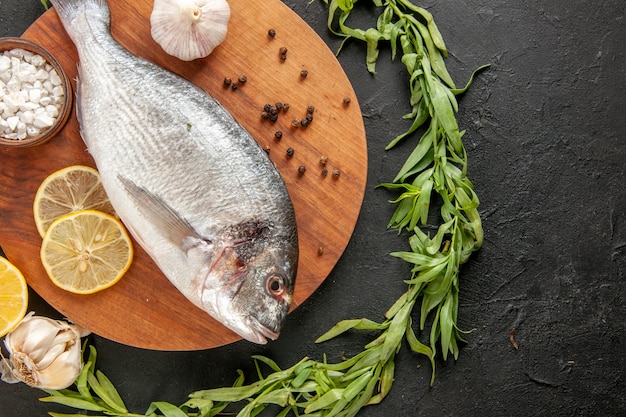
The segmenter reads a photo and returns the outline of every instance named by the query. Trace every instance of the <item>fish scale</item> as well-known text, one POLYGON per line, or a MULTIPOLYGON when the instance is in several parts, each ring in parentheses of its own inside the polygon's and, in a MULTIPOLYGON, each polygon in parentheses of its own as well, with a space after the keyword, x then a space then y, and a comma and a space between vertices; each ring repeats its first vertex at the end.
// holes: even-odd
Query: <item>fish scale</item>
POLYGON ((100 172, 103 185, 116 211, 138 243, 145 249, 168 279, 193 303, 245 338, 256 343, 263 343, 278 336, 290 306, 295 281, 298 253, 297 231, 293 207, 283 180, 267 155, 251 136, 213 97, 183 78, 133 55, 116 42, 109 33, 109 8, 104 0, 51 0, 66 30, 76 45, 79 57, 77 112, 82 136, 100 172))

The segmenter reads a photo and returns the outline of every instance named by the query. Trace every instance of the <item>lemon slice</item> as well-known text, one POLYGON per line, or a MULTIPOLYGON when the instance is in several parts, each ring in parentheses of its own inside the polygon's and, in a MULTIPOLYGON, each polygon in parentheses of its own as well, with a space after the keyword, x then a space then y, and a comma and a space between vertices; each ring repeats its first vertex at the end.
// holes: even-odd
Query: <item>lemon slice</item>
POLYGON ((115 216, 115 212, 101 183, 99 173, 94 168, 80 165, 75 165, 64 168, 49 175, 41 184, 35 196, 33 208, 35 221, 39 234, 43 237, 47 229, 53 221, 67 214, 88 209, 98 210, 115 216))
POLYGON ((3 257, 0 257, 0 338, 6 334, 19 324, 26 312, 28 303, 28 291, 26 282, 22 274, 16 267, 3 257))
POLYGON ((108 214, 94 210, 83 210, 63 216, 52 223, 44 235, 40 254, 43 265, 54 284, 63 289, 78 294, 90 294, 109 287, 118 282, 130 266, 133 256, 133 249, 131 241, 122 223, 116 218, 108 214))

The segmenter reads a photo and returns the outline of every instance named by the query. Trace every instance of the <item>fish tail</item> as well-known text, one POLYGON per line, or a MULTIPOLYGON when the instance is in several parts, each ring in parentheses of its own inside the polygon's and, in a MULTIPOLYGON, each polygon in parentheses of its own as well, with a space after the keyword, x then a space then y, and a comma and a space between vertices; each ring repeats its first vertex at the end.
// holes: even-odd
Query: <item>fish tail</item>
POLYGON ((83 26, 72 23, 78 18, 82 18, 87 21, 92 31, 103 31, 108 33, 110 28, 110 11, 106 0, 50 0, 68 34, 75 43, 80 39, 81 33, 77 28, 83 26))

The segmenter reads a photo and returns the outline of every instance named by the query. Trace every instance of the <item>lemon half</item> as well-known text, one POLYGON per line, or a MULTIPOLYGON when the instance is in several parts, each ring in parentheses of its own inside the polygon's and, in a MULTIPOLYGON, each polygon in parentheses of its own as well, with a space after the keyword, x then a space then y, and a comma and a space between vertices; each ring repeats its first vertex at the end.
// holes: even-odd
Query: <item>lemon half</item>
POLYGON ((2 337, 14 328, 25 316, 28 304, 28 293, 27 284, 21 272, 12 264, 6 259, 0 256, 0 337, 2 337))

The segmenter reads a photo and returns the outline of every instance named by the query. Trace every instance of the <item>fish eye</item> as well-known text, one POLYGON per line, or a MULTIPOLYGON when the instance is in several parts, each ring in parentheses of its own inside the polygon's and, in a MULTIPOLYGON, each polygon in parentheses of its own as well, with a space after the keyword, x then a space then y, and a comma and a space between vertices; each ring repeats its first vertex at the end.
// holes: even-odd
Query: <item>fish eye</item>
POLYGON ((267 281, 266 286, 268 291, 273 297, 277 297, 281 296, 284 292, 285 288, 283 278, 275 275, 270 277, 267 281))

